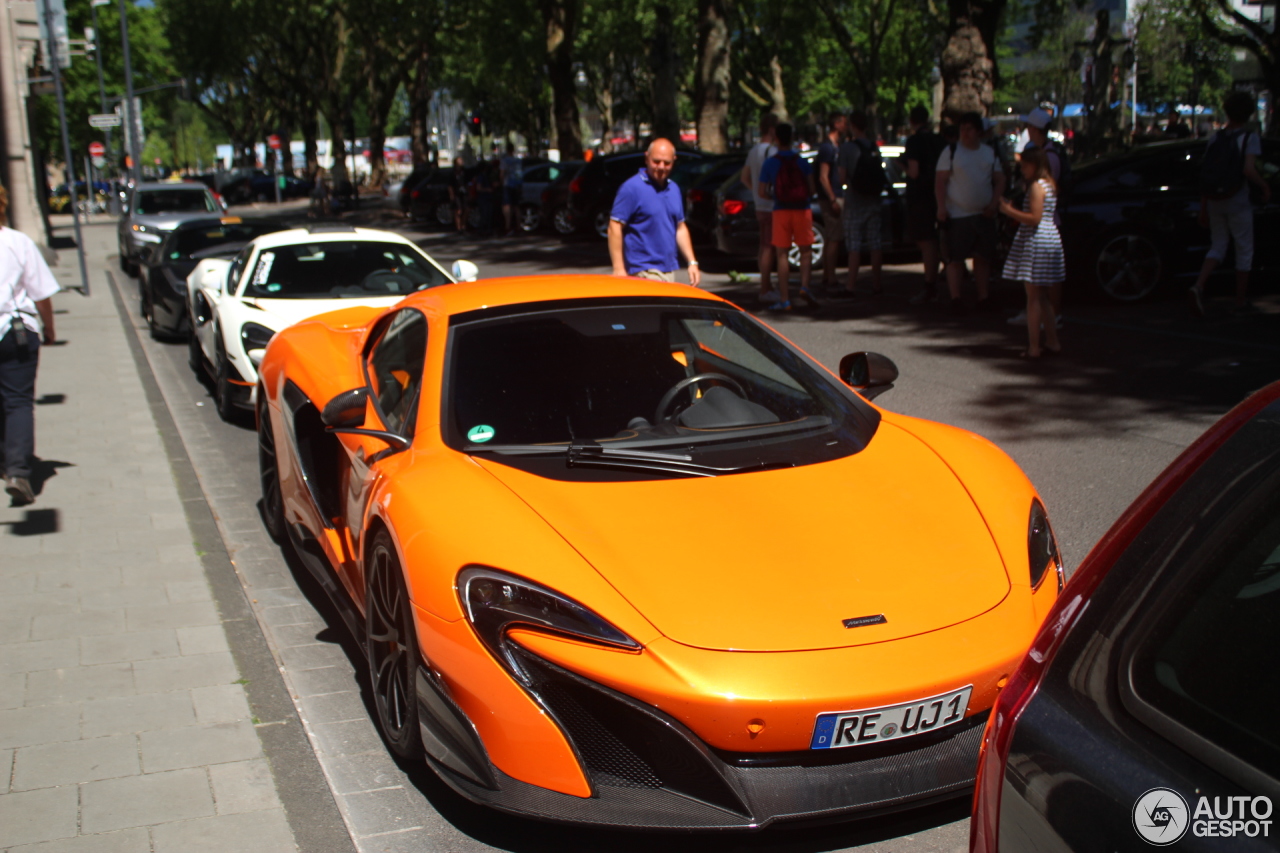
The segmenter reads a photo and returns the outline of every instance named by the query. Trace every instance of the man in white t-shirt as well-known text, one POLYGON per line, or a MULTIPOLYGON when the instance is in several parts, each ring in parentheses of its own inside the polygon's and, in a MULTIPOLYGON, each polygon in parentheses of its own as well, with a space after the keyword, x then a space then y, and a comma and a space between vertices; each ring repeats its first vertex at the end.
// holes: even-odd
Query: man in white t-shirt
POLYGON ((1224 198, 1202 197, 1199 215, 1200 225, 1210 227, 1211 245, 1196 283, 1188 290, 1192 311, 1204 317, 1203 294, 1208 278, 1224 259, 1230 242, 1235 243, 1236 297, 1236 310, 1245 310, 1248 306, 1247 290, 1254 250, 1254 223, 1249 183, 1259 187, 1264 205, 1270 201, 1271 193, 1270 187, 1257 170, 1256 159, 1262 154, 1259 134, 1246 127, 1256 109, 1255 99, 1248 92, 1234 92, 1224 100, 1224 110, 1228 118, 1228 125, 1209 139, 1202 168, 1214 153, 1214 144, 1222 135, 1232 140, 1239 149, 1241 169, 1239 189, 1224 198))
POLYGON ((983 144, 984 122, 977 112, 963 114, 959 122, 959 140, 943 150, 937 163, 935 188, 941 234, 947 248, 947 279, 954 313, 964 311, 960 298, 966 258, 972 257, 979 310, 990 310, 989 281, 996 240, 995 216, 1005 185, 1005 176, 994 148, 983 144))
POLYGON ((741 174, 741 179, 748 189, 754 203, 759 231, 758 261, 760 272, 760 294, 762 301, 771 297, 770 272, 775 266, 775 253, 772 244, 772 221, 773 199, 761 194, 759 175, 764 162, 777 153, 775 141, 775 128, 778 123, 777 116, 770 112, 763 115, 759 127, 761 141, 751 148, 741 174))
POLYGON ((50 297, 60 288, 32 240, 24 234, 7 227, 8 193, 0 186, 0 403, 3 407, 4 425, 4 472, 6 489, 16 507, 31 503, 35 498, 30 482, 34 437, 34 389, 41 334, 46 344, 55 340, 53 310, 50 297))

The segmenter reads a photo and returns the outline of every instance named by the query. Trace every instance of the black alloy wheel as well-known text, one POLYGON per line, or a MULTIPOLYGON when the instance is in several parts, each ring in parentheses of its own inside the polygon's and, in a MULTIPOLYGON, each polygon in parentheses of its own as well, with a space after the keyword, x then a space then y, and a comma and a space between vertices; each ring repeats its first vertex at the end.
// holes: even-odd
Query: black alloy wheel
POLYGON ((220 330, 218 330, 216 351, 214 391, 215 404, 218 414, 224 421, 231 422, 237 418, 237 410, 233 400, 234 391, 230 378, 230 365, 222 343, 220 330))
POLYGON ((123 244, 118 243, 118 261, 120 269, 127 274, 129 270, 128 256, 123 244))
POLYGON ((389 534, 381 529, 374 538, 366 565, 366 645, 374 700, 379 724, 391 750, 401 758, 420 758, 422 753, 415 682, 419 655, 409 600, 398 559, 389 534))
POLYGON ((568 207, 562 206, 555 211, 552 220, 553 227, 557 234, 561 236, 570 236, 574 234, 576 229, 573 217, 568 207))
POLYGON ((205 373, 205 358, 198 338, 196 334, 196 326, 194 320, 191 321, 191 331, 188 338, 188 364, 191 370, 196 373, 197 377, 203 380, 205 373))
POLYGON ((521 230, 526 233, 531 233, 536 231, 541 225, 541 210, 537 205, 529 204, 522 204, 519 209, 519 225, 521 230))
POLYGON ((279 544, 283 542, 286 530, 275 439, 269 409, 265 399, 265 391, 260 385, 258 389, 258 454, 264 525, 272 539, 279 544))
POLYGON ((610 216, 609 212, 605 211, 600 211, 595 216, 593 222, 593 228, 597 236, 603 239, 607 239, 609 230, 610 216))
POLYGON ((154 293, 149 281, 149 277, 145 277, 141 282, 142 298, 142 311, 147 321, 150 337, 154 340, 164 340, 167 336, 164 331, 159 328, 156 321, 155 314, 154 293))
POLYGON ((452 202, 440 202, 435 209, 435 218, 437 223, 441 226, 450 226, 454 224, 454 208, 452 202))
POLYGON ((1096 281, 1106 295, 1118 301, 1133 302, 1145 298, 1159 286, 1163 277, 1165 265, 1160 247, 1150 238, 1141 234, 1125 233, 1101 239, 1096 257, 1095 266, 1096 281))

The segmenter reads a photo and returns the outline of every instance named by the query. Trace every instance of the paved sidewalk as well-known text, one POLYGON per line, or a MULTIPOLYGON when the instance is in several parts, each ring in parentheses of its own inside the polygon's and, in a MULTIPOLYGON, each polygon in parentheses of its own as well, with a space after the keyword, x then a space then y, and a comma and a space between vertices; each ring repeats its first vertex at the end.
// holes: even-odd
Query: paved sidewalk
MULTIPOLYGON (((201 556, 209 545, 195 540, 169 457, 98 257, 91 272, 92 298, 72 292, 55 296, 58 333, 67 345, 43 347, 37 389, 37 502, 29 508, 0 507, 0 849, 33 853, 251 850, 260 853, 298 850, 250 704, 201 556)), ((75 254, 65 251, 56 273, 64 285, 75 284, 75 254)))

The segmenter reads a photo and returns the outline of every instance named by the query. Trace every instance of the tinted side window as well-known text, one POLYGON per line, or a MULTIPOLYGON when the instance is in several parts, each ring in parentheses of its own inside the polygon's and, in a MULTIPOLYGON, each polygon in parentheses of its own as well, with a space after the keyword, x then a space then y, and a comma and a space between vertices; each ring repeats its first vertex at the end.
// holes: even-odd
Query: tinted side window
POLYGON ((427 328, 425 317, 417 310, 405 309, 394 317, 370 353, 367 366, 370 387, 379 415, 388 430, 404 435, 412 433, 409 418, 414 409, 424 369, 427 328))
POLYGON ((1275 724, 1275 710, 1280 703, 1280 593, 1280 490, 1274 475, 1268 484, 1243 500, 1245 518, 1229 519, 1211 531, 1211 554, 1198 566, 1196 581, 1180 591, 1142 643, 1132 662, 1133 686, 1140 697, 1191 730, 1273 776, 1280 776, 1280 733, 1275 724))
POLYGON ((252 252, 252 246, 246 246, 234 259, 228 273, 225 289, 227 293, 234 293, 243 271, 252 252))

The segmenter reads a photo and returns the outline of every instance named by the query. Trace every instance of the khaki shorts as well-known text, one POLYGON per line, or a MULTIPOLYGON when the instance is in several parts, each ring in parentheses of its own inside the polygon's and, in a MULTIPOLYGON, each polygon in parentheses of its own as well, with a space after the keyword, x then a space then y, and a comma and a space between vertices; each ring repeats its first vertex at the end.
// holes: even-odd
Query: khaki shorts
POLYGON ((822 231, 824 240, 827 244, 833 244, 843 242, 844 238, 842 221, 843 207, 840 212, 835 212, 830 203, 823 202, 821 208, 823 215, 822 231))
POLYGON ((670 282, 675 282, 675 271, 670 271, 666 272, 653 269, 634 272, 632 276, 638 278, 657 281, 670 282))

